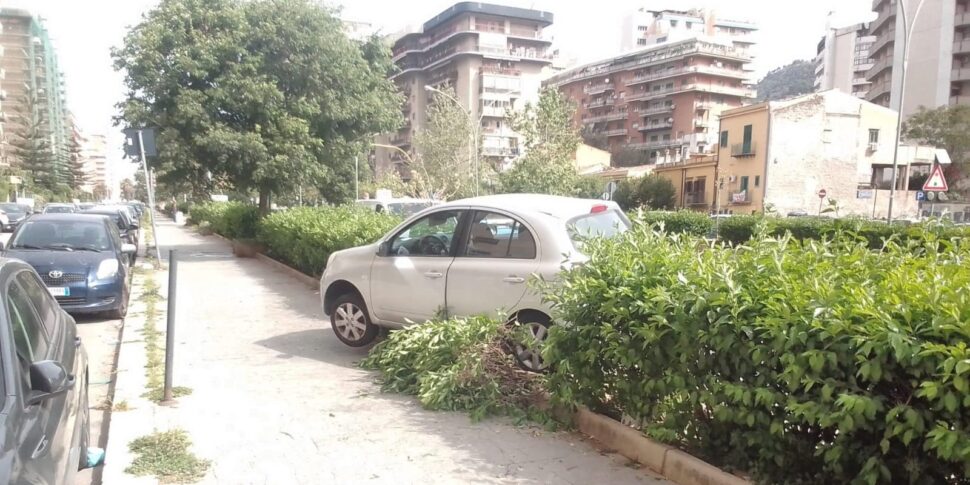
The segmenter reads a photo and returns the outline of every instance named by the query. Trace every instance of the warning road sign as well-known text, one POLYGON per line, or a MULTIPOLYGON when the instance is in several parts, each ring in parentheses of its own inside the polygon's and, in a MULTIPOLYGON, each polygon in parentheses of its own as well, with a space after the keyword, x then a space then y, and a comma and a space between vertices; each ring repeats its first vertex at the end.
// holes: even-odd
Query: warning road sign
POLYGON ((942 170, 942 166, 938 164, 935 164, 929 176, 924 184, 922 189, 923 191, 940 192, 948 191, 948 185, 946 181, 942 170))

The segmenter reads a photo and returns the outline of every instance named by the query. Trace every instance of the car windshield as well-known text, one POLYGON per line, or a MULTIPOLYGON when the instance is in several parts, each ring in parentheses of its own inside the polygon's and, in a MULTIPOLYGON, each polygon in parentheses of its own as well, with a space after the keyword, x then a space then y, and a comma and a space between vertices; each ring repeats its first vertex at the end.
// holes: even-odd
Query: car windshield
POLYGON ((609 238, 627 231, 631 225, 629 220, 620 210, 609 210, 604 212, 592 213, 572 219, 567 225, 567 230, 576 249, 581 251, 584 241, 590 238, 599 237, 609 238))
POLYGON ((70 213, 75 212, 73 208, 69 206, 49 206, 45 208, 45 213, 70 213))
POLYGON ((18 231, 10 245, 10 249, 40 249, 74 251, 103 251, 111 249, 110 238, 105 226, 99 222, 79 221, 53 221, 49 220, 33 221, 28 220, 18 231))
POLYGON ((389 212, 393 214, 407 217, 427 208, 432 206, 432 202, 396 202, 387 204, 389 212))
POLYGON ((121 216, 118 212, 98 211, 85 211, 86 214, 103 215, 109 217, 119 228, 123 229, 124 223, 121 218, 121 216))
POLYGON ((7 213, 25 213, 25 209, 24 207, 14 203, 0 203, 0 209, 7 213))

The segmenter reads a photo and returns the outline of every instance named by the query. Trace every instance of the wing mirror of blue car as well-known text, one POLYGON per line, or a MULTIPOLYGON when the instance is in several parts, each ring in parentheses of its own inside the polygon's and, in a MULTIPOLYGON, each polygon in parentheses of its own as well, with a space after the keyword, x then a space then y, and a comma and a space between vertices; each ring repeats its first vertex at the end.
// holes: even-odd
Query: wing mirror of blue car
POLYGON ((29 372, 31 384, 31 390, 27 397, 27 405, 33 405, 65 393, 72 389, 75 384, 75 377, 68 374, 66 370, 61 363, 51 360, 45 360, 36 362, 30 365, 29 372))
POLYGON ((122 252, 126 254, 131 254, 136 252, 137 248, 134 244, 124 243, 121 247, 122 252))

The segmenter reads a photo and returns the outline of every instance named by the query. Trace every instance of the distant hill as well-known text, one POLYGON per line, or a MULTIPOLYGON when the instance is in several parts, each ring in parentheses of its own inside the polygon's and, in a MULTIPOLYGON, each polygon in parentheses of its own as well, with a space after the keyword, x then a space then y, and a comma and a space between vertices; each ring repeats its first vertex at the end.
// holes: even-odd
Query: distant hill
POLYGON ((758 82, 756 86, 759 101, 783 99, 812 92, 814 89, 815 65, 812 61, 798 60, 790 64, 770 71, 765 77, 758 82))

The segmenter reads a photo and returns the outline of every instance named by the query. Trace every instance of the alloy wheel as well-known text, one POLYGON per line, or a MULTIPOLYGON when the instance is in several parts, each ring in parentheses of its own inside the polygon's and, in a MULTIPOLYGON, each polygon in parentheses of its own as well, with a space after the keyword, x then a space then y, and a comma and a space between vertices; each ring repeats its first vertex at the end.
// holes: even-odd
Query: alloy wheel
POLYGON ((547 366, 541 355, 542 346, 548 334, 548 328, 543 324, 536 322, 530 322, 526 323, 522 323, 515 344, 515 356, 521 366, 527 370, 534 372, 541 372, 546 370, 547 366))
POLYGON ((363 311, 353 303, 345 302, 336 308, 336 317, 334 321, 338 332, 347 340, 356 341, 361 339, 364 335, 367 329, 366 319, 363 311))

